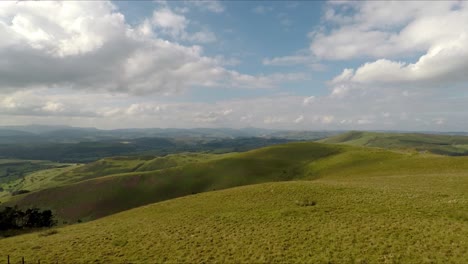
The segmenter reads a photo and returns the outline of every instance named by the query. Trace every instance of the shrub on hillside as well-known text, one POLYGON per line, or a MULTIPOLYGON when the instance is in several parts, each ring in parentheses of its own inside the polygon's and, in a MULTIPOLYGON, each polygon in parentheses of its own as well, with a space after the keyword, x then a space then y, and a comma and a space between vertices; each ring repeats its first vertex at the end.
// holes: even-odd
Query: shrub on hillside
POLYGON ((42 211, 37 208, 31 208, 24 211, 21 210, 16 207, 5 207, 0 213, 0 231, 10 230, 17 229, 26 229, 46 227, 51 227, 55 225, 54 217, 51 210, 44 210, 42 211))

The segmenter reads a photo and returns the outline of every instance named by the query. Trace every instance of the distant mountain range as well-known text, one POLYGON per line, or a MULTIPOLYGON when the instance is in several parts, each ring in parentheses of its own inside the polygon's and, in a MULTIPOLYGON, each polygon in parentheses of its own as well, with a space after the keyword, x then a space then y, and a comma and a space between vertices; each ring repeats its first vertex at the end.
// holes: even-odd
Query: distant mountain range
MULTIPOLYGON (((249 127, 240 129, 226 128, 194 128, 190 129, 170 128, 131 128, 125 129, 103 130, 95 128, 87 127, 55 126, 37 125, 26 125, 24 126, 0 126, 0 144, 24 144, 47 143, 68 143, 89 142, 111 140, 119 140, 156 137, 160 138, 201 140, 222 139, 248 138, 253 137, 286 139, 289 140, 318 140, 346 132, 348 131, 314 131, 278 130, 249 127)), ((452 135, 468 135, 468 132, 445 132, 423 131, 374 131, 378 132, 405 133, 422 133, 452 135)))
POLYGON ((95 141, 123 139, 131 139, 147 137, 156 137, 178 139, 207 139, 238 138, 256 137, 271 138, 277 138, 297 140, 315 140, 341 133, 343 131, 293 131, 275 130, 256 128, 251 127, 242 129, 222 128, 196 128, 190 129, 168 128, 146 128, 140 129, 132 128, 126 129, 104 130, 93 128, 88 128, 61 126, 28 125, 26 126, 6 126, 0 127, 0 144, 37 143, 71 143, 95 141))

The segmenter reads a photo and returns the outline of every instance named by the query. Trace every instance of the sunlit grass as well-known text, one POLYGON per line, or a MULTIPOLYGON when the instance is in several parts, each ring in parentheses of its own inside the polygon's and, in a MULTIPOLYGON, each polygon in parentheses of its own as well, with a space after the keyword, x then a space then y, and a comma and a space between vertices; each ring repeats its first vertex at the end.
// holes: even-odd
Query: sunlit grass
POLYGON ((442 189, 435 192, 429 189, 414 189, 422 182, 442 181, 442 177, 452 183, 466 184, 467 177, 441 175, 418 180, 407 186, 404 179, 400 184, 398 178, 390 181, 368 183, 358 180, 350 184, 337 183, 332 181, 273 183, 243 187, 189 196, 136 209, 91 222, 58 229, 56 234, 45 236, 32 234, 0 240, 0 248, 14 257, 24 256, 31 261, 88 263, 93 261, 117 263, 128 262, 251 262, 348 263, 463 263, 468 257, 468 220, 459 214, 468 211, 467 189, 442 189), (316 201, 314 206, 299 206, 297 201, 316 201))

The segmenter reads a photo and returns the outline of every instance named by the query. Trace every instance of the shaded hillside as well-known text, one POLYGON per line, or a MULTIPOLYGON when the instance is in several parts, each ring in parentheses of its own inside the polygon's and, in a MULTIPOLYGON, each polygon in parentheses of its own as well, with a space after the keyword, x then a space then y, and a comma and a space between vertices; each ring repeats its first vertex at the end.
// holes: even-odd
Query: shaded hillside
MULTIPOLYGON (((33 192, 26 195, 13 197, 7 204, 12 205, 17 204, 22 207, 36 206, 42 208, 49 208, 55 210, 57 215, 65 220, 74 222, 79 220, 93 219, 146 204, 201 192, 263 182, 291 180, 304 177, 306 165, 312 161, 321 159, 341 152, 344 147, 313 143, 291 143, 286 145, 279 145, 237 154, 226 154, 225 157, 152 171, 139 171, 101 177, 72 184, 33 192), (60 197, 59 201, 55 197, 60 197)), ((102 161, 77 169, 83 172, 90 169, 87 173, 92 173, 92 168, 99 165, 102 161)), ((115 171, 115 168, 106 168, 101 166, 95 169, 99 170, 104 168, 109 171, 115 171)), ((71 170, 72 176, 77 170, 71 170)))
MULTIPOLYGON (((105 158, 97 161, 86 164, 75 164, 72 166, 56 163, 62 168, 44 169, 38 168, 39 171, 30 174, 24 173, 20 179, 3 183, 2 185, 0 180, 0 202, 8 200, 12 192, 23 190, 34 191, 73 183, 114 174, 140 171, 151 171, 165 169, 208 160, 213 159, 221 158, 231 154, 187 153, 182 153, 178 154, 170 154, 162 157, 148 156, 121 156, 105 158)), ((11 160, 9 161, 21 164, 31 161, 11 160)), ((4 164, 9 166, 9 163, 2 163, 0 159, 0 170, 4 164)), ((43 163, 48 164, 44 161, 43 163)))
POLYGON ((422 154, 399 153, 378 149, 315 143, 291 143, 254 150, 244 153, 227 154, 223 157, 163 168, 153 171, 137 171, 96 178, 72 184, 43 190, 15 197, 6 204, 17 204, 24 208, 34 206, 53 209, 59 217, 70 222, 93 219, 147 204, 197 193, 245 185, 275 181, 327 179, 344 179, 358 177, 376 177, 398 175, 426 175, 456 173, 465 173, 468 169, 468 159, 464 157, 457 158, 422 154))
POLYGON ((319 141, 325 143, 344 144, 360 146, 365 146, 392 149, 412 150, 419 151, 427 151, 436 154, 455 156, 461 156, 468 155, 468 136, 439 135, 410 133, 380 133, 370 132, 352 131, 325 139, 319 141))

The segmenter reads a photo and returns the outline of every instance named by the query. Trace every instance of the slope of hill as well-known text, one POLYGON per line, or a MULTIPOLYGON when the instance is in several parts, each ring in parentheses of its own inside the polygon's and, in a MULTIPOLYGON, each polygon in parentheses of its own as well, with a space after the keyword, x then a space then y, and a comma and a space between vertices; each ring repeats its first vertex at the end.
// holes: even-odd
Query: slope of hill
POLYGON ((248 186, 188 196, 142 207, 83 224, 74 225, 46 232, 24 235, 0 240, 1 255, 10 254, 13 261, 19 261, 23 256, 27 262, 58 263, 204 263, 208 262, 239 263, 464 263, 468 257, 468 179, 466 174, 459 175, 403 176, 381 177, 345 178, 345 182, 325 179, 314 181, 271 183, 248 186))
POLYGON ((17 193, 20 191, 34 191, 57 186, 65 184, 64 182, 56 180, 58 176, 63 174, 80 166, 75 164, 62 164, 59 166, 54 168, 46 169, 41 169, 28 174, 27 175, 16 180, 11 181, 4 183, 0 183, 0 203, 4 202, 10 199, 13 193, 17 193))
POLYGON ((427 151, 437 154, 456 156, 468 155, 468 136, 438 135, 410 133, 382 133, 370 132, 353 131, 318 141, 323 143, 344 144, 362 146, 377 147, 381 148, 406 150, 427 151))
MULTIPOLYGON (((97 178, 114 174, 142 171, 152 171, 170 168, 203 161, 225 157, 232 154, 189 153, 182 153, 178 154, 172 154, 161 157, 149 156, 122 156, 105 158, 88 164, 59 164, 42 161, 45 164, 55 164, 60 168, 46 169, 37 168, 38 171, 28 174, 25 171, 20 179, 1 184, 1 176, 0 179, 0 202, 4 202, 11 198, 11 192, 22 190, 34 191, 75 183, 85 180, 97 178)), ((3 165, 9 165, 12 161, 16 164, 21 164, 31 161, 17 160, 8 160, 8 164, 6 160, 0 160, 0 173, 3 165)))
MULTIPOLYGON (((112 175, 83 181, 73 184, 42 190, 24 195, 12 197, 6 204, 11 205, 17 204, 21 207, 30 207, 35 206, 52 209, 57 213, 60 218, 70 222, 93 219, 146 204, 201 192, 263 182, 291 180, 297 178, 301 178, 305 175, 303 170, 308 162, 326 157, 340 152, 346 147, 312 143, 292 143, 285 145, 279 145, 237 154, 226 154, 222 157, 209 159, 201 162, 189 163, 185 165, 150 171, 139 171, 112 175), (59 201, 55 197, 60 197, 59 201)), ((154 161, 147 162, 150 166, 154 166, 154 161)), ((87 168, 83 167, 79 170, 87 168)))
MULTIPOLYGON (((468 169, 468 159, 464 157, 449 157, 427 154, 390 152, 386 150, 340 145, 313 143, 291 143, 284 145, 278 145, 242 153, 227 154, 222 157, 193 162, 183 163, 179 166, 170 166, 150 171, 136 171, 105 176, 13 197, 7 204, 17 204, 22 207, 36 206, 55 210, 60 218, 68 222, 75 222, 79 220, 90 220, 150 203, 171 199, 196 193, 252 184, 277 181, 310 180, 321 178, 340 180, 359 177, 377 177, 401 175, 424 175, 465 173, 468 169)), ((145 164, 151 164, 155 160, 145 161, 145 164)), ((109 173, 114 169, 108 168, 109 173)), ((143 165, 137 168, 143 169, 143 165)))

